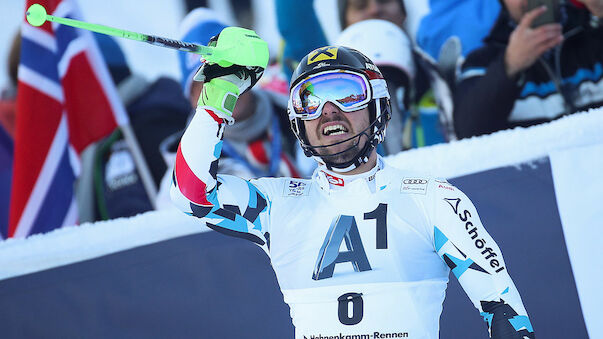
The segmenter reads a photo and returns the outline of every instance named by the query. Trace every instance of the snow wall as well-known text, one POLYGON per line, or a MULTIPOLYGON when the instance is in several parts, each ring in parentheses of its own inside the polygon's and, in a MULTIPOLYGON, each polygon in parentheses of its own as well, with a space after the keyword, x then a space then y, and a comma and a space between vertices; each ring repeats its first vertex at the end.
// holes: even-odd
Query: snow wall
MULTIPOLYGON (((133 338, 195 337, 200 338, 293 338, 293 328, 267 256, 252 243, 211 231, 193 218, 174 210, 150 212, 131 218, 65 228, 25 239, 11 239, 0 243, 0 313, 2 338, 133 338)), ((603 113, 602 109, 564 118, 545 125, 496 133, 491 135, 405 152, 385 159, 393 165, 447 177, 472 198, 486 227, 502 249, 510 273, 519 289, 539 338, 603 338, 603 293, 600 285, 603 280, 602 250, 603 228, 601 193, 603 189, 603 113)), ((440 338, 487 338, 486 325, 452 275, 441 320, 440 338)))

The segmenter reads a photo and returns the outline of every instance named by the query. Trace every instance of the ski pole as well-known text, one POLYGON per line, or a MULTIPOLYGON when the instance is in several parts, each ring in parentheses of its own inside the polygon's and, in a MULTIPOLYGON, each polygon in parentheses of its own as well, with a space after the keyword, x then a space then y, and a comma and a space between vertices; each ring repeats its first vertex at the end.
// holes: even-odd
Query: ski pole
POLYGON ((220 34, 218 41, 219 47, 212 47, 151 35, 139 33, 73 19, 59 17, 47 14, 46 10, 41 4, 34 4, 27 9, 26 16, 27 21, 33 26, 39 27, 47 21, 55 22, 64 25, 83 29, 99 33, 148 43, 154 45, 202 55, 209 62, 217 63, 224 68, 234 64, 248 66, 258 66, 266 68, 268 61, 268 52, 267 43, 260 38, 254 31, 236 27, 227 27, 220 34))

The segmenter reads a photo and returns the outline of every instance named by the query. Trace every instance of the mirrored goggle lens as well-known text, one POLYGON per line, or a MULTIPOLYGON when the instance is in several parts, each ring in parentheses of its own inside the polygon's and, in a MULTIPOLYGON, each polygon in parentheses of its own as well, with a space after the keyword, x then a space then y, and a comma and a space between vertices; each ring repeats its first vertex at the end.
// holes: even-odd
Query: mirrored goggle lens
POLYGON ((363 105, 368 101, 368 95, 367 82, 362 76, 349 73, 338 72, 334 73, 320 74, 311 78, 304 80, 293 89, 291 95, 292 105, 295 113, 307 118, 311 118, 320 114, 319 109, 322 103, 329 101, 337 102, 341 108, 351 110, 356 107, 363 105))

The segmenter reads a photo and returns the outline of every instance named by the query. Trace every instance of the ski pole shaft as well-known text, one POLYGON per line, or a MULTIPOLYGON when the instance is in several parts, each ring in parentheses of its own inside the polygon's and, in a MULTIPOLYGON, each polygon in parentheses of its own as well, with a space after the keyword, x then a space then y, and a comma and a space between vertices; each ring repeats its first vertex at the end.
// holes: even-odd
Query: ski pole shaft
POLYGON ((27 21, 34 26, 40 26, 47 21, 55 22, 64 25, 84 29, 95 32, 108 35, 144 42, 158 46, 165 47, 182 51, 209 56, 215 53, 215 48, 152 35, 144 34, 120 29, 102 25, 89 23, 78 20, 53 16, 47 14, 45 8, 37 3, 28 8, 26 13, 27 21))

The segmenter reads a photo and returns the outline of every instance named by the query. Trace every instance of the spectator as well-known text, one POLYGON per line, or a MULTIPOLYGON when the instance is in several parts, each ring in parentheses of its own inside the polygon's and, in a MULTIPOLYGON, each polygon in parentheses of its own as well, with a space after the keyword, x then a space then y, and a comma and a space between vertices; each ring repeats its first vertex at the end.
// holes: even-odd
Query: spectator
POLYGON ((496 1, 470 0, 464 0, 452 2, 445 0, 429 0, 430 12, 421 20, 416 38, 417 44, 437 62, 438 69, 450 87, 454 90, 455 82, 455 73, 457 65, 468 53, 483 45, 482 41, 495 22, 501 7, 500 3, 496 1))
POLYGON ((8 236, 8 231, 9 211, 12 175, 13 154, 14 152, 13 141, 1 126, 0 129, 0 241, 8 236))
MULTIPOLYGON (((286 114, 286 105, 280 105, 266 91, 255 89, 240 96, 235 107, 236 114, 239 118, 236 123, 225 128, 222 150, 222 160, 219 165, 218 173, 237 175, 248 179, 263 176, 300 176, 295 162, 291 160, 297 150, 295 137, 291 132, 286 114)), ((210 39, 218 34, 227 26, 216 18, 216 12, 206 8, 197 8, 189 13, 184 19, 181 29, 182 40, 207 45, 210 39)), ((195 107, 203 86, 202 82, 192 80, 201 65, 200 56, 195 54, 180 52, 179 57, 182 75, 181 85, 190 103, 195 107)), ((183 130, 163 141, 161 148, 166 162, 172 165, 183 130)), ((169 188, 173 172, 169 168, 162 182, 158 200, 159 208, 171 206, 169 195, 169 188)))
POLYGON ((444 44, 452 37, 457 37, 460 45, 459 55, 465 56, 470 52, 483 45, 483 38, 485 38, 495 21, 500 12, 501 4, 497 1, 469 0, 452 1, 446 0, 429 0, 430 12, 421 20, 416 39, 418 45, 435 60, 439 60, 444 44))
MULTIPOLYGON (((411 46, 413 62, 416 70, 409 92, 409 114, 403 127, 404 149, 426 146, 443 142, 454 138, 451 127, 452 103, 450 91, 440 74, 434 62, 423 52, 411 46)), ((349 26, 364 20, 373 19, 381 19, 391 22, 403 30, 407 17, 405 5, 403 0, 338 0, 339 16, 341 27, 345 29, 349 26)), ((378 37, 384 33, 374 31, 374 38, 378 37)), ((390 137, 397 132, 403 132, 390 129, 390 137)))
MULTIPOLYGON (((159 149, 160 142, 185 126, 187 116, 191 109, 177 82, 164 76, 151 83, 138 74, 132 74, 121 48, 113 38, 105 35, 94 34, 129 117, 131 126, 140 147, 156 188, 167 168, 159 149)), ((110 136, 88 149, 82 157, 82 175, 78 183, 78 203, 80 210, 80 222, 102 220, 130 216, 153 209, 152 198, 148 196, 141 181, 138 169, 128 145, 123 138, 121 130, 118 129, 110 136)))
POLYGON ((9 76, 9 82, 6 87, 1 89, 0 94, 0 128, 4 129, 5 133, 12 138, 14 138, 16 103, 16 96, 18 77, 17 75, 19 63, 21 44, 21 40, 20 33, 16 33, 11 44, 7 62, 7 69, 9 76))
MULTIPOLYGON (((300 1, 276 0, 277 21, 279 30, 284 39, 283 61, 285 73, 290 77, 298 62, 310 51, 328 44, 327 40, 314 9, 314 1, 300 1), (312 27, 312 30, 304 30, 299 27, 312 27)), ((402 28, 406 17, 406 11, 402 0, 338 0, 337 6, 341 29, 359 21, 370 19, 380 19, 390 21, 402 28)))
POLYGON ((547 24, 534 28, 532 22, 550 8, 540 7, 525 13, 522 0, 503 0, 504 7, 495 25, 485 40, 485 46, 469 54, 460 70, 455 97, 454 124, 457 135, 464 138, 519 126, 528 126, 553 120, 564 115, 603 105, 603 44, 603 28, 600 24, 602 0, 570 1, 560 7, 559 23, 547 24))
POLYGON ((283 74, 289 79, 298 62, 309 52, 319 47, 327 45, 327 39, 323 31, 313 6, 313 1, 302 1, 276 0, 275 4, 277 21, 279 31, 284 41, 281 61, 283 68, 283 74), (300 27, 312 27, 312 29, 300 29, 300 27))
POLYGON ((364 20, 373 19, 380 19, 392 22, 393 23, 402 28, 407 15, 403 0, 338 0, 338 6, 340 23, 343 30, 344 29, 353 24, 364 20))
POLYGON ((6 88, 3 88, 0 94, 0 240, 7 237, 8 233, 9 206, 11 190, 12 172, 12 168, 14 152, 14 137, 16 106, 17 73, 19 62, 21 41, 20 34, 16 33, 10 48, 7 66, 10 81, 6 88))
POLYGON ((444 98, 445 102, 439 102, 438 107, 451 107, 451 96, 447 87, 438 76, 434 66, 424 59, 413 49, 412 42, 400 27, 388 21, 372 19, 355 23, 345 29, 337 40, 335 44, 354 48, 366 55, 378 66, 387 82, 392 105, 392 115, 389 125, 390 131, 398 131, 398 133, 390 133, 383 144, 382 154, 394 154, 402 150, 419 146, 422 139, 426 145, 442 142, 442 131, 437 110, 434 105, 426 105, 419 101, 420 95, 429 89, 425 86, 431 85, 441 91, 435 98, 444 98), (429 79, 428 83, 419 83, 420 79, 429 79), (415 62, 421 62, 419 67, 415 62))

